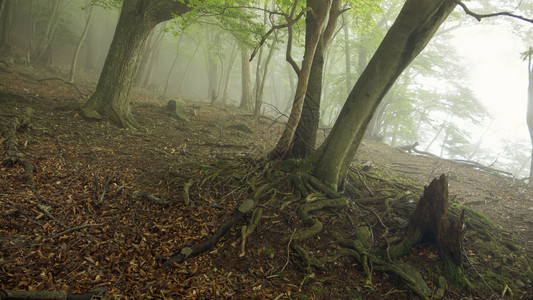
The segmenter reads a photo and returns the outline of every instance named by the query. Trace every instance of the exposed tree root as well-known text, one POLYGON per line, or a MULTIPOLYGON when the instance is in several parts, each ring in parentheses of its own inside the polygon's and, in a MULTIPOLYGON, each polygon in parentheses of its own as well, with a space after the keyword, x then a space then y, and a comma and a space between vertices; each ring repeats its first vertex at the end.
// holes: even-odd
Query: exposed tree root
POLYGON ((22 166, 24 170, 23 178, 28 186, 33 189, 35 184, 33 179, 34 171, 33 165, 31 163, 22 152, 19 151, 19 146, 17 140, 17 131, 26 129, 31 127, 31 117, 33 114, 33 110, 30 108, 26 108, 23 114, 16 118, 13 124, 7 128, 5 134, 6 138, 5 147, 7 154, 7 156, 2 163, 5 167, 13 167, 16 163, 22 166))
POLYGON ((261 208, 257 208, 253 210, 252 216, 249 225, 244 225, 241 229, 241 240, 242 238, 241 247, 241 252, 238 256, 243 257, 245 254, 245 246, 247 237, 253 232, 259 223, 259 222, 262 217, 263 209, 261 208))
MULTIPOLYGON (((315 276, 313 269, 326 270, 329 264, 345 257, 355 260, 361 267, 364 277, 364 284, 371 287, 373 271, 385 272, 396 276, 414 293, 423 299, 441 299, 447 292, 447 281, 443 276, 431 278, 435 287, 431 290, 416 268, 389 257, 389 241, 398 240, 400 229, 407 225, 407 220, 402 220, 406 215, 418 216, 427 214, 415 209, 417 197, 403 185, 398 187, 383 179, 377 182, 388 187, 386 193, 380 192, 379 187, 373 186, 372 192, 365 183, 367 192, 360 192, 363 182, 356 182, 358 176, 354 173, 347 179, 352 189, 349 194, 366 195, 370 194, 375 196, 351 199, 338 193, 304 171, 298 162, 283 162, 274 166, 268 163, 259 163, 251 161, 221 161, 206 169, 203 180, 197 180, 202 188, 220 188, 226 186, 240 186, 229 194, 241 193, 246 196, 247 209, 239 208, 217 231, 211 238, 201 244, 184 247, 169 261, 163 266, 170 266, 209 249, 245 214, 251 211, 256 204, 266 208, 282 211, 282 221, 292 222, 294 216, 304 225, 303 229, 298 227, 282 237, 287 242, 287 252, 292 251, 300 256, 305 272, 300 287, 315 276), (335 236, 335 230, 328 226, 340 221, 341 216, 348 216, 349 224, 355 227, 355 234, 351 236, 335 236), (327 210, 343 210, 333 218, 327 215, 327 210), (317 245, 312 241, 315 237, 322 241, 323 248, 314 249, 317 245), (319 235, 327 225, 328 235, 319 235), (281 205, 274 202, 280 198, 283 195, 281 205), (379 236, 374 236, 373 231, 381 231, 379 236), (333 249, 323 245, 336 245, 333 249), (357 212, 356 208, 365 208, 357 212), (366 222, 369 226, 360 226, 366 222)), ((487 231, 486 236, 489 240, 492 226, 488 220, 475 212, 456 205, 443 202, 431 209, 435 214, 425 216, 426 220, 431 219, 447 220, 448 214, 459 221, 445 222, 438 226, 436 236, 441 237, 441 244, 454 249, 441 257, 445 277, 452 283, 466 282, 460 265, 461 253, 454 251, 461 248, 460 243, 463 222, 469 228, 487 231), (442 207, 447 207, 446 212, 437 213, 442 207)), ((240 256, 244 255, 247 238, 255 231, 264 210, 256 207, 248 224, 241 227, 241 241, 240 256)), ((422 224, 417 238, 404 241, 392 249, 393 257, 406 254, 409 249, 429 229, 422 224)), ((289 255, 287 261, 281 270, 285 269, 290 259, 289 255)), ((419 191, 414 185, 410 190, 419 191)), ((441 181, 439 186, 444 187, 441 181)))

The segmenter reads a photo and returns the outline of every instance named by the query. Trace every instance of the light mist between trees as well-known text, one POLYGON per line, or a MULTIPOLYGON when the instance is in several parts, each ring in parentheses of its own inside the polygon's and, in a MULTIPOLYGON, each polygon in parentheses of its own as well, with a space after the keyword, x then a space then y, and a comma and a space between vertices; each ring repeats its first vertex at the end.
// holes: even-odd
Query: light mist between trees
MULTIPOLYGON (((159 93, 162 98, 185 93, 190 87, 185 84, 189 77, 198 76, 204 68, 207 76, 200 81, 207 87, 198 86, 196 100, 208 100, 214 105, 239 106, 241 110, 253 112, 257 121, 262 114, 288 114, 286 130, 271 153, 270 158, 306 158, 316 169, 313 173, 335 186, 339 185, 347 166, 364 136, 389 142, 392 146, 424 140, 427 147, 439 143, 441 155, 472 159, 479 150, 479 143, 472 148, 468 132, 455 124, 467 121, 477 125, 483 124, 489 117, 468 88, 459 81, 449 85, 445 91, 420 89, 420 82, 433 73, 449 82, 461 74, 460 68, 450 71, 454 62, 445 60, 441 52, 444 46, 432 46, 411 66, 412 61, 425 46, 443 20, 428 16, 413 28, 395 31, 396 23, 401 22, 406 26, 414 24, 401 19, 407 14, 420 15, 418 10, 406 11, 415 1, 322 1, 262 3, 231 1, 189 1, 184 3, 170 1, 125 1, 120 11, 119 21, 96 90, 82 110, 84 117, 97 119, 106 118, 121 127, 139 128, 131 115, 129 91, 136 86, 159 93), (268 28, 276 28, 257 50, 265 53, 250 60, 250 52, 258 46, 268 28), (315 151, 320 128, 331 132, 319 149, 315 151), (402 49, 392 49, 388 43, 392 39, 405 44, 402 49), (393 25, 394 16, 402 5, 404 7, 393 25), (427 40, 420 36, 419 29, 430 35, 427 40), (436 28, 424 28, 430 20, 436 28), (400 77, 406 67, 409 73, 400 77), (240 69, 232 66, 240 61, 240 69), (290 65, 295 72, 286 72, 290 65)), ((43 39, 30 38, 27 63, 44 56, 42 47, 52 44, 56 27, 61 28, 68 3, 57 0, 49 4, 46 11, 40 2, 25 4, 33 17, 30 28, 33 36, 42 33, 43 39), (41 29, 35 24, 44 24, 41 29)), ((87 53, 87 68, 97 52, 103 62, 104 51, 90 51, 94 38, 90 9, 78 10, 87 16, 87 21, 73 40, 78 41, 73 53, 87 53), (85 48, 81 49, 85 35, 87 40, 85 48)), ((120 1, 92 1, 91 4, 113 10, 120 6, 120 1)), ((3 21, 9 23, 9 13, 21 14, 6 1, 3 21)), ((77 60, 74 54, 69 81, 74 81, 77 60)), ((2 43, 8 45, 9 34, 2 34, 2 43)), ((47 50, 50 59, 53 50, 47 50)))

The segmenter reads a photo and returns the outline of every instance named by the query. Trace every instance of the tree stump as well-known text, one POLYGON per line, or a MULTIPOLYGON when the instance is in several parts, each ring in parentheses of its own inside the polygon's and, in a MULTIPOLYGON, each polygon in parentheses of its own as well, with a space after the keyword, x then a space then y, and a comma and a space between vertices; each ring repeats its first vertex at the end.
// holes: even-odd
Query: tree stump
POLYGON ((464 214, 464 209, 459 220, 450 220, 448 216, 448 205, 449 201, 448 192, 448 179, 444 173, 439 179, 435 179, 424 189, 424 193, 419 202, 408 224, 403 241, 395 246, 391 247, 390 252, 391 257, 396 257, 407 253, 411 247, 423 241, 431 242, 437 245, 440 257, 444 263, 445 267, 446 277, 453 282, 456 288, 462 289, 468 282, 462 276, 462 249, 464 214))

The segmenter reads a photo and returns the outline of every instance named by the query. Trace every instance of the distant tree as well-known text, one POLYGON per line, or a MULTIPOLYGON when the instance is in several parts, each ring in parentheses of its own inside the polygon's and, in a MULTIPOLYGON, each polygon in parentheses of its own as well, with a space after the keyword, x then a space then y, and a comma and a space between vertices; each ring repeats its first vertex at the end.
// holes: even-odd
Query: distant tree
POLYGON ((85 27, 79 40, 74 53, 73 58, 71 65, 71 68, 68 81, 72 83, 73 81, 74 83, 74 78, 76 70, 76 66, 80 50, 89 30, 89 29, 93 15, 93 4, 92 6, 89 0, 85 0, 85 5, 83 9, 86 11, 86 22, 85 27))
POLYGON ((531 46, 528 51, 522 53, 523 60, 528 59, 528 77, 529 81, 528 90, 528 95, 527 118, 527 122, 531 140, 532 146, 532 150, 530 170, 529 177, 529 183, 533 185, 533 66, 532 61, 533 53, 533 49, 531 46))

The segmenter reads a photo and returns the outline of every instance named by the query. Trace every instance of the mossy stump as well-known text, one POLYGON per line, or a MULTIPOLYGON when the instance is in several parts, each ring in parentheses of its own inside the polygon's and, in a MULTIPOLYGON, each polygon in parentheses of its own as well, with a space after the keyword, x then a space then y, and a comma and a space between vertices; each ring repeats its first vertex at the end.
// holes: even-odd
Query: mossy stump
POLYGON ((444 263, 448 280, 452 281, 456 288, 460 289, 464 288, 467 282, 462 275, 462 243, 463 237, 464 211, 458 220, 450 220, 448 214, 448 205, 449 201, 448 192, 448 179, 444 173, 439 179, 435 179, 424 189, 424 193, 419 202, 408 224, 403 241, 395 246, 391 247, 390 252, 391 257, 395 257, 403 255, 407 253, 411 247, 423 241, 433 243, 438 247, 441 259, 444 263))

